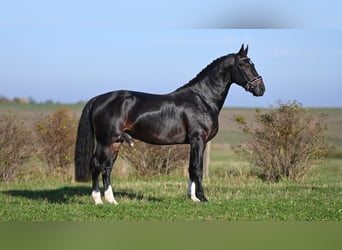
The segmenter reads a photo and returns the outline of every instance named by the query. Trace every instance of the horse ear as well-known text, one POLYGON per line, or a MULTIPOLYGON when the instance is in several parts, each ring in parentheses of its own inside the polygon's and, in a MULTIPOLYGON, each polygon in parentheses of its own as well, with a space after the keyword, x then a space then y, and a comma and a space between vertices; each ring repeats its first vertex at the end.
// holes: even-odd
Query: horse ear
POLYGON ((245 51, 244 48, 244 44, 242 44, 240 49, 238 53, 239 56, 243 56, 245 51))
POLYGON ((247 46, 244 52, 245 52, 246 57, 247 56, 248 50, 248 44, 247 46))

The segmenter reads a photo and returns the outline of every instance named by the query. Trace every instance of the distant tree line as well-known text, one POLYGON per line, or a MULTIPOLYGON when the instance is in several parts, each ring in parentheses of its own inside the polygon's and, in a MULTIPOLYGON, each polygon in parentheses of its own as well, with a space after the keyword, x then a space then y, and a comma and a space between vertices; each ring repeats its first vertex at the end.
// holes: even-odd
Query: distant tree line
MULTIPOLYGON (((0 103, 18 103, 23 104, 30 103, 28 102, 32 99, 28 99, 21 97, 15 97, 12 99, 8 98, 4 96, 0 96, 0 103)), ((34 101, 33 98, 32 101, 34 101)))
MULTIPOLYGON (((27 98, 21 97, 15 97, 11 99, 12 98, 8 98, 5 96, 0 96, 0 103, 10 103, 27 104, 34 104, 39 103, 32 97, 27 98)), ((43 102, 45 103, 53 103, 53 101, 49 100, 47 101, 43 102)))
MULTIPOLYGON (((11 99, 12 98, 8 98, 5 96, 0 96, 0 104, 3 103, 10 103, 27 104, 39 104, 37 103, 44 104, 60 104, 60 102, 56 102, 50 99, 42 102, 37 101, 32 97, 25 98, 23 97, 15 97, 11 99)), ((84 101, 80 101, 76 103, 84 103, 84 101)))

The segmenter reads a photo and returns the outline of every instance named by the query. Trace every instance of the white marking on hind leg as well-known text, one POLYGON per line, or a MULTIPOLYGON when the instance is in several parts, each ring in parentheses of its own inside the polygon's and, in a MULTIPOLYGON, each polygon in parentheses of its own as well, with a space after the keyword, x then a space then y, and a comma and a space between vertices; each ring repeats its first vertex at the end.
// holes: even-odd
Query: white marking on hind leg
POLYGON ((94 191, 96 190, 92 191, 92 197, 95 203, 95 205, 99 205, 103 204, 103 203, 101 199, 101 195, 100 191, 94 191))
POLYGON ((188 197, 195 202, 200 202, 200 200, 196 197, 195 190, 195 182, 194 182, 190 180, 189 179, 188 186, 188 197))
POLYGON ((106 189, 104 193, 105 199, 106 201, 112 204, 118 205, 117 201, 115 200, 111 185, 109 185, 107 189, 107 191, 106 189))

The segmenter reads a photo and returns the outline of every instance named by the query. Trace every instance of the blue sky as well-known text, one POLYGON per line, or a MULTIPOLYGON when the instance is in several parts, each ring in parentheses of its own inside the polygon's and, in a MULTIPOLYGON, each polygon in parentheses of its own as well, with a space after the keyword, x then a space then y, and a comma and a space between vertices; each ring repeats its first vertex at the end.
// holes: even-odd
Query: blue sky
POLYGON ((338 10, 342 10, 339 1, 314 2, 308 5, 309 1, 267 1, 244 1, 245 7, 238 3, 230 5, 225 1, 188 1, 184 3, 176 1, 143 1, 124 3, 113 1, 23 1, 13 0, 0 3, 0 95, 12 98, 16 96, 31 97, 38 101, 52 100, 63 102, 74 102, 87 99, 102 93, 119 89, 127 89, 155 93, 168 93, 189 81, 208 64, 216 58, 239 50, 242 43, 250 45, 249 56, 254 62, 259 73, 263 76, 266 87, 266 94, 260 98, 254 97, 237 86, 231 87, 225 106, 239 106, 260 107, 272 105, 279 100, 297 100, 307 106, 325 106, 342 107, 341 63, 342 53, 342 24, 338 10), (291 8, 295 3, 297 8, 291 8))

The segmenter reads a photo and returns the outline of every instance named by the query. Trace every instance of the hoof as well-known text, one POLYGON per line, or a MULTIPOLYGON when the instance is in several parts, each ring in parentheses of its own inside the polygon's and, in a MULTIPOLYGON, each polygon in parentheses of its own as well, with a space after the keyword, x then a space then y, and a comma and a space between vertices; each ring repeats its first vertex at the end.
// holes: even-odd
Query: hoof
POLYGON ((196 202, 200 202, 202 201, 195 196, 196 195, 191 195, 190 197, 192 201, 196 202))
POLYGON ((195 202, 202 202, 205 203, 209 201, 204 197, 200 198, 198 198, 195 196, 189 196, 190 199, 195 202))
POLYGON ((206 197, 203 196, 200 200, 202 202, 208 202, 208 199, 207 201, 206 197))
POLYGON ((95 205, 102 205, 103 203, 101 199, 101 193, 98 191, 93 191, 91 197, 92 195, 93 200, 95 203, 95 205))

